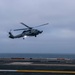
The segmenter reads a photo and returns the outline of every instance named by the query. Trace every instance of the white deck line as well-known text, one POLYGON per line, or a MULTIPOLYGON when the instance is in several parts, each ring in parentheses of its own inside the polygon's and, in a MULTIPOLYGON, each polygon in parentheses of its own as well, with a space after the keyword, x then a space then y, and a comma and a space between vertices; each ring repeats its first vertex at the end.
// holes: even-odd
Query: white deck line
POLYGON ((18 70, 0 70, 0 72, 16 72, 18 70))
POLYGON ((10 63, 5 64, 7 65, 29 65, 33 63, 34 62, 14 62, 10 63))

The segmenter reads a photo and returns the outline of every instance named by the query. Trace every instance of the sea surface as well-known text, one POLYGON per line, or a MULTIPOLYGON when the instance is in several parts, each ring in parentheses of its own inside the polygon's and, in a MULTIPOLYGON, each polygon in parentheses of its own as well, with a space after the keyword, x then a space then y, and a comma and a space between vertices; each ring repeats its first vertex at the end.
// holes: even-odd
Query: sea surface
POLYGON ((41 54, 37 53, 0 53, 0 58, 64 58, 75 59, 75 54, 47 54, 39 53, 41 54))

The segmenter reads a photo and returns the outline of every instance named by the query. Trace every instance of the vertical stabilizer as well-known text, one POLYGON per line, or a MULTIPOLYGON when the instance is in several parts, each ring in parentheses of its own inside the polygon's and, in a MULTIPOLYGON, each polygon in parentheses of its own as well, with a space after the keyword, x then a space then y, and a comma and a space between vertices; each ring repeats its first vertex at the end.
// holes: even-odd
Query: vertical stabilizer
POLYGON ((9 33, 9 38, 15 39, 14 38, 14 37, 10 31, 9 33))

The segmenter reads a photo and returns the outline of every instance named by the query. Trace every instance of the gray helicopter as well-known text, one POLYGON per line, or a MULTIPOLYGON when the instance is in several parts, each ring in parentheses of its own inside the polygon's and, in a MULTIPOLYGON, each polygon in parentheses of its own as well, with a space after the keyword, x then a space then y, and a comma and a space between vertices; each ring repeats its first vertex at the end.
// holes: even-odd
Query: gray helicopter
POLYGON ((46 23, 38 26, 32 27, 30 27, 22 22, 20 23, 26 27, 28 28, 16 29, 12 31, 18 31, 23 30, 22 33, 15 36, 11 33, 11 30, 9 33, 9 38, 14 39, 15 38, 19 38, 23 37, 24 40, 27 36, 35 36, 35 37, 43 32, 44 31, 41 31, 37 29, 34 28, 39 27, 50 24, 48 23, 46 23))

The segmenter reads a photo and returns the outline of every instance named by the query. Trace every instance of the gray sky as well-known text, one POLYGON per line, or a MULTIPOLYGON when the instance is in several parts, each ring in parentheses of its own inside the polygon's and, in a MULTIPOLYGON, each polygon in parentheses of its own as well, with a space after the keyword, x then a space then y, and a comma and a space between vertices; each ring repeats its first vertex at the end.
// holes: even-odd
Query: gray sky
MULTIPOLYGON (((0 53, 75 53, 75 0, 0 0, 0 53), (9 36, 8 33, 10 30, 11 29, 22 28, 25 26, 20 25, 20 22, 23 22, 28 25, 33 27, 41 24, 46 23, 48 22, 49 24, 50 25, 46 26, 38 28, 38 29, 43 30, 43 33, 39 35, 35 38, 36 37, 29 37, 24 40, 22 38, 18 39, 14 39, 14 40, 7 37, 9 36)), ((13 32, 14 35, 17 34, 21 33, 21 31, 19 32, 13 32)))

